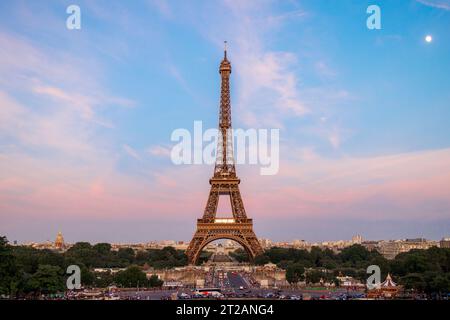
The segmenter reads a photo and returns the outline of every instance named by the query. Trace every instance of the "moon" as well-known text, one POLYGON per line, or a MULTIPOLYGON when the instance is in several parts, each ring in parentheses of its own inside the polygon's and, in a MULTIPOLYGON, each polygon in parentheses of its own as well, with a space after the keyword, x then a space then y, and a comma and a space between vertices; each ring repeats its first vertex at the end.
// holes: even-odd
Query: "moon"
POLYGON ((426 35, 425 40, 427 43, 431 43, 433 39, 431 35, 426 35))

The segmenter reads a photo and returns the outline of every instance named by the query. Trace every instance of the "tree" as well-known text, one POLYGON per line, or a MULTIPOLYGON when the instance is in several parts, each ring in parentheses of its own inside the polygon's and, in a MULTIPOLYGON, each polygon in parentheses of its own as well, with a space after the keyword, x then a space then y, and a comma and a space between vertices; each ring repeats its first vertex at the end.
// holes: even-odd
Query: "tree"
POLYGON ((428 271, 423 274, 423 275, 425 282, 425 288, 424 290, 427 294, 432 295, 436 294, 437 295, 441 297, 442 293, 446 293, 450 292, 450 283, 448 275, 439 273, 434 271, 428 271))
POLYGON ((203 263, 209 260, 212 254, 212 252, 207 252, 209 251, 202 250, 199 255, 198 261, 197 264, 201 265, 203 263))
POLYGON ((439 274, 432 280, 430 285, 431 289, 431 291, 437 293, 441 298, 442 294, 442 293, 446 293, 450 292, 450 281, 449 277, 441 274, 439 274))
POLYGON ((89 242, 77 242, 70 248, 69 248, 65 254, 66 258, 70 258, 73 264, 84 264, 87 268, 91 267, 95 265, 98 258, 98 252, 92 248, 89 242))
POLYGON ((311 248, 310 255, 310 259, 316 268, 317 267, 322 267, 323 265, 324 255, 322 249, 318 248, 320 247, 313 247, 311 248))
POLYGON ((275 247, 273 247, 266 251, 265 251, 264 255, 268 257, 270 262, 277 264, 279 262, 283 260, 294 260, 295 257, 294 254, 295 251, 283 248, 275 247))
POLYGON ((150 255, 148 251, 146 250, 141 250, 136 253, 136 255, 135 260, 137 264, 142 265, 146 263, 150 258, 150 255))
POLYGON ((38 260, 37 258, 38 265, 46 265, 59 266, 60 268, 64 268, 64 256, 59 253, 53 251, 48 249, 38 250, 37 254, 38 260))
POLYGON ((300 281, 304 280, 304 276, 305 268, 304 266, 298 263, 288 264, 286 271, 286 279, 290 284, 294 284, 299 282, 300 281))
POLYGON ((342 268, 340 271, 343 275, 352 277, 356 277, 357 275, 357 270, 353 268, 342 268))
POLYGON ((312 284, 319 283, 321 279, 325 279, 326 277, 326 276, 322 271, 318 270, 311 270, 306 273, 306 282, 312 284))
POLYGON ((161 287, 163 284, 165 282, 160 279, 159 279, 157 275, 152 275, 148 281, 150 287, 161 287))
POLYGON ((39 250, 31 247, 23 246, 17 246, 13 248, 13 252, 17 265, 18 269, 19 269, 26 273, 32 274, 36 272, 38 268, 39 264, 39 259, 40 257, 39 250))
MULTIPOLYGON (((277 262, 277 267, 281 268, 282 269, 287 270, 287 268, 288 268, 291 263, 292 265, 292 261, 287 260, 283 260, 278 263, 277 262)), ((303 265, 302 263, 301 265, 303 265)))
POLYGON ((89 250, 93 248, 89 242, 77 242, 67 251, 72 251, 89 250))
POLYGON ((123 287, 129 287, 146 286, 148 283, 146 276, 146 275, 138 266, 132 265, 125 270, 121 271, 118 272, 115 277, 115 282, 123 287))
POLYGON ((263 254, 261 255, 259 255, 255 257, 254 262, 257 265, 262 265, 266 264, 270 262, 270 258, 267 255, 263 254))
POLYGON ((239 248, 234 251, 230 252, 230 256, 236 260, 236 261, 241 262, 247 262, 249 261, 249 257, 247 253, 244 249, 240 248, 239 248))
POLYGON ((93 249, 97 252, 102 255, 106 255, 110 253, 111 249, 111 244, 107 243, 98 243, 93 246, 93 249))
POLYGON ((360 245, 356 244, 355 244, 342 250, 339 255, 340 258, 344 264, 350 267, 354 267, 358 268, 362 267, 367 264, 370 258, 371 254, 366 248, 360 245))
POLYGON ((325 258, 322 263, 323 267, 327 269, 332 270, 337 268, 337 262, 331 259, 327 258, 325 258))
POLYGON ((39 265, 38 270, 33 274, 29 280, 28 284, 30 288, 35 292, 44 293, 56 293, 65 290, 64 280, 61 268, 57 266, 45 265, 39 265))
POLYGON ((412 289, 417 290, 421 292, 425 290, 426 284, 423 275, 419 273, 411 273, 401 278, 400 278, 399 282, 407 289, 412 289))
POLYGON ((131 248, 120 248, 118 251, 118 256, 120 259, 120 260, 124 261, 129 264, 134 262, 135 256, 134 250, 131 248))
MULTIPOLYGON (((148 249, 145 255, 148 256, 147 264, 157 269, 171 268, 179 266, 184 266, 188 264, 188 260, 186 255, 183 250, 177 250, 172 247, 165 247, 162 249, 148 249)), ((209 259, 211 255, 211 252, 202 251, 199 258, 199 264, 209 259)), ((143 253, 141 253, 139 259, 142 259, 143 253)), ((135 258, 138 260, 138 257, 135 258)))
POLYGON ((80 268, 81 276, 81 284, 84 286, 89 286, 94 284, 94 273, 89 270, 89 268, 88 268, 82 264, 81 264, 77 266, 81 267, 80 268))
POLYGON ((403 267, 405 272, 408 273, 422 273, 426 271, 434 269, 431 265, 430 261, 420 252, 414 252, 408 255, 407 255, 405 259, 404 260, 403 267))
POLYGON ((106 271, 108 272, 96 272, 92 273, 93 277, 93 284, 95 287, 104 288, 105 288, 113 284, 114 282, 114 276, 110 273, 112 272, 106 271))
POLYGON ((10 295, 16 292, 19 279, 19 274, 17 268, 16 261, 11 248, 6 237, 0 237, 0 294, 10 295))

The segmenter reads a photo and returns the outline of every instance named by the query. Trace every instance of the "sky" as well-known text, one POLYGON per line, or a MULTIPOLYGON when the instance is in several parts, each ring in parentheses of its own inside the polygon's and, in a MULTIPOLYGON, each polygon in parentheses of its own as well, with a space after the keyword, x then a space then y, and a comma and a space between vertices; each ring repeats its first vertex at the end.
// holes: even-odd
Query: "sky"
POLYGON ((233 124, 235 128, 276 128, 280 130, 280 168, 276 175, 260 176, 258 166, 237 165, 241 191, 248 216, 253 218, 257 237, 289 241, 295 239, 311 241, 350 239, 355 233, 372 240, 424 237, 438 240, 450 233, 450 0, 445 0, 235 1, 228 0, 206 1, 20 1, 0 1, 0 234, 21 242, 53 240, 61 230, 67 242, 144 242, 163 239, 190 240, 195 230, 196 218, 201 218, 208 194, 213 165, 174 165, 170 158, 172 132, 180 127, 193 131, 194 121, 203 121, 203 128, 217 128, 220 91, 219 64, 223 56, 223 41, 228 40, 228 57, 232 64, 231 93, 233 124), (73 3, 81 8, 81 30, 68 30, 66 8, 73 3), (369 30, 366 25, 368 5, 377 4, 381 10, 381 30, 369 30), (432 35, 432 42, 424 41, 427 35, 432 35))

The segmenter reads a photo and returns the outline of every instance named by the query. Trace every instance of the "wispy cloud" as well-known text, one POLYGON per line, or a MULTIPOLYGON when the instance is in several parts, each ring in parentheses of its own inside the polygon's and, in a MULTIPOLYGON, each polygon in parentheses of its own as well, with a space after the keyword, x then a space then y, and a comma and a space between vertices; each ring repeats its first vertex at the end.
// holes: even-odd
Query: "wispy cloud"
POLYGON ((298 19, 307 16, 308 14, 305 10, 299 9, 298 10, 294 10, 283 13, 282 14, 270 15, 267 19, 269 23, 276 23, 278 24, 284 22, 289 19, 298 19))
POLYGON ((192 98, 197 102, 202 105, 207 105, 203 96, 191 88, 191 86, 188 81, 187 81, 178 67, 172 63, 171 62, 168 66, 168 70, 170 74, 176 81, 183 90, 192 98))
MULTIPOLYGON (((193 14, 189 15, 183 14, 184 10, 174 10, 165 7, 164 11, 169 11, 180 19, 195 27, 197 31, 217 46, 222 48, 224 39, 229 41, 229 56, 236 71, 236 81, 231 84, 236 97, 232 102, 240 121, 249 126, 262 126, 283 127, 285 118, 302 116, 309 111, 302 101, 300 90, 300 80, 295 71, 297 64, 297 58, 294 52, 274 50, 270 49, 268 45, 275 30, 286 21, 303 18, 305 11, 298 9, 277 14, 272 12, 270 1, 255 2, 251 1, 222 1, 216 4, 208 4, 204 11, 191 12, 189 8, 185 8, 193 14), (206 23, 210 28, 203 28, 206 23), (218 14, 222 11, 226 14, 218 14), (211 14, 211 10, 216 12, 211 14)), ((189 89, 177 69, 171 68, 171 73, 185 90, 189 89)))
POLYGON ((254 50, 253 48, 246 48, 250 51, 235 53, 239 74, 238 100, 236 104, 240 111, 244 113, 244 119, 247 125, 254 126, 268 125, 277 126, 283 126, 282 122, 285 117, 292 116, 301 116, 309 112, 300 97, 297 76, 291 70, 296 61, 294 54, 283 52, 266 52, 254 50))
POLYGON ((132 147, 126 144, 122 145, 123 149, 126 153, 127 154, 133 158, 137 160, 142 160, 142 159, 138 152, 132 147))
POLYGON ((336 71, 332 69, 329 65, 329 64, 324 61, 318 61, 317 63, 316 61, 315 67, 319 75, 328 78, 332 78, 336 76, 337 75, 336 71))
MULTIPOLYGON (((84 140, 84 144, 91 144, 95 142, 86 136, 95 131, 97 125, 113 129, 114 124, 102 114, 106 108, 119 106, 130 107, 136 103, 132 100, 111 94, 102 85, 100 68, 92 65, 92 57, 85 62, 82 58, 72 56, 63 50, 43 48, 26 38, 0 31, 0 71, 4 77, 0 81, 0 85, 6 93, 2 96, 11 100, 13 95, 24 97, 29 97, 29 102, 23 103, 17 102, 16 110, 21 108, 26 116, 19 120, 29 127, 40 127, 39 131, 33 133, 35 139, 44 143, 48 140, 48 136, 39 140, 39 134, 45 134, 47 130, 52 130, 51 135, 57 138, 72 136, 71 140, 84 140)), ((19 130, 15 135, 23 135, 19 130)))
POLYGON ((335 148, 339 148, 341 141, 340 135, 339 135, 337 131, 335 131, 330 133, 328 139, 331 145, 335 148))
MULTIPOLYGON (((318 137, 336 149, 344 138, 342 131, 332 115, 336 105, 351 98, 351 94, 346 90, 333 85, 332 81, 338 81, 338 72, 333 67, 332 60, 321 54, 312 68, 317 77, 327 82, 312 85, 304 82, 301 71, 304 67, 299 60, 299 56, 315 55, 310 52, 274 50, 271 45, 280 34, 287 23, 302 23, 310 14, 296 4, 293 10, 277 12, 272 1, 255 2, 251 1, 238 2, 232 1, 222 1, 206 10, 210 14, 202 14, 202 11, 192 13, 189 17, 175 10, 170 10, 178 18, 193 26, 216 46, 222 49, 224 40, 228 40, 229 45, 228 56, 233 65, 232 104, 235 116, 234 121, 250 127, 262 127, 285 128, 289 121, 307 116, 311 119, 327 118, 327 126, 323 126, 322 131, 328 128, 327 132, 318 132, 318 137), (202 21, 211 27, 206 28, 197 21, 202 21), (218 19, 217 12, 223 12, 218 19)), ((171 73, 186 91, 191 91, 177 69, 172 68, 171 73)))
POLYGON ((242 184, 243 193, 250 192, 253 196, 247 199, 248 212, 254 212, 268 217, 274 212, 287 217, 307 217, 313 215, 317 217, 361 218, 367 220, 387 219, 401 220, 408 216, 409 221, 424 219, 424 215, 429 219, 449 219, 450 195, 450 149, 433 150, 368 157, 341 157, 333 159, 328 159, 320 156, 311 149, 296 149, 290 148, 290 159, 282 158, 279 175, 270 178, 270 185, 264 182, 265 177, 260 177, 250 170, 240 177, 247 182, 242 184))
POLYGON ((104 111, 119 106, 129 107, 135 105, 132 100, 111 94, 103 84, 100 68, 91 65, 92 58, 85 62, 82 58, 70 54, 60 49, 44 47, 24 37, 18 36, 12 33, 0 32, 0 72, 2 76, 0 82, 0 141, 1 147, 0 160, 1 215, 17 213, 34 215, 47 211, 51 214, 76 212, 77 202, 83 202, 81 194, 92 191, 97 196, 101 194, 103 177, 116 175, 117 150, 120 146, 116 146, 110 135, 113 123, 106 115, 104 111), (57 199, 64 199, 68 202, 64 204, 57 199))
MULTIPOLYGON (((224 29, 230 30, 231 45, 230 56, 237 68, 237 89, 238 97, 235 105, 243 115, 243 119, 246 125, 253 126, 269 125, 282 128, 285 117, 305 115, 308 111, 301 98, 298 75, 292 70, 296 69, 297 59, 295 53, 284 51, 274 51, 267 48, 268 39, 278 25, 267 24, 266 17, 273 17, 268 4, 256 7, 252 4, 248 3, 242 6, 236 6, 235 2, 225 2, 226 9, 232 12, 231 17, 226 17, 230 20, 224 29)), ((302 12, 297 10, 294 16, 298 17, 302 12)), ((277 19, 280 24, 283 19, 277 19)), ((214 41, 221 41, 217 37, 214 41)))
POLYGON ((83 158, 90 157, 96 149, 90 140, 89 130, 82 125, 80 126, 77 118, 72 116, 63 110, 50 113, 52 114, 44 113, 40 114, 39 111, 23 105, 4 92, 0 92, 0 103, 2 107, 0 114, 0 132, 2 137, 9 139, 10 143, 20 150, 26 155, 36 148, 41 148, 50 152, 55 151, 79 158, 83 158))
POLYGON ((440 9, 446 10, 450 10, 450 0, 415 0, 418 2, 425 5, 440 9))
POLYGON ((152 155, 160 157, 170 157, 171 151, 171 150, 169 147, 157 145, 157 146, 150 147, 148 150, 148 152, 152 155))
POLYGON ((168 1, 162 0, 148 0, 149 5, 152 7, 156 8, 159 12, 162 15, 166 18, 169 19, 173 18, 173 13, 169 5, 168 1))

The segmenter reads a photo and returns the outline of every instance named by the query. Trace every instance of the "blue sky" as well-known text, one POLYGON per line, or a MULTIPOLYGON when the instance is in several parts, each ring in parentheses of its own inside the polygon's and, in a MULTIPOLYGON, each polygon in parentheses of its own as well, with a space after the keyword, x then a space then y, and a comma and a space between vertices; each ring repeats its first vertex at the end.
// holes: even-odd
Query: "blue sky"
POLYGON ((232 82, 233 126, 243 128, 281 128, 280 174, 274 177, 261 177, 250 168, 238 168, 248 212, 255 220, 257 235, 277 239, 305 238, 309 240, 349 238, 356 232, 373 239, 424 236, 437 239, 447 235, 450 224, 450 184, 446 179, 450 171, 450 2, 446 0, 374 1, 315 1, 1 1, 0 6, 0 134, 1 155, 0 172, 2 233, 21 241, 47 239, 61 229, 69 240, 140 241, 169 238, 190 239, 196 217, 201 216, 208 190, 208 177, 213 173, 210 166, 175 167, 167 156, 172 145, 170 135, 177 127, 192 130, 194 120, 202 120, 205 128, 217 126, 220 81, 218 66, 223 54, 223 41, 228 40, 228 56, 233 65, 232 82), (81 9, 81 30, 68 30, 65 26, 68 4, 78 4, 81 9), (370 30, 366 28, 367 6, 377 4, 381 9, 382 30, 370 30), (141 232, 114 234, 125 222, 131 229, 146 226, 141 232), (284 217, 285 227, 275 230, 271 227, 278 216, 284 217), (173 221, 180 225, 176 233, 167 230, 173 221), (40 222, 36 228, 26 224, 37 218, 40 222), (430 44, 423 40, 428 33, 434 38, 430 44), (96 226, 87 232, 86 223, 96 226), (102 229, 105 218, 109 225, 102 229))

